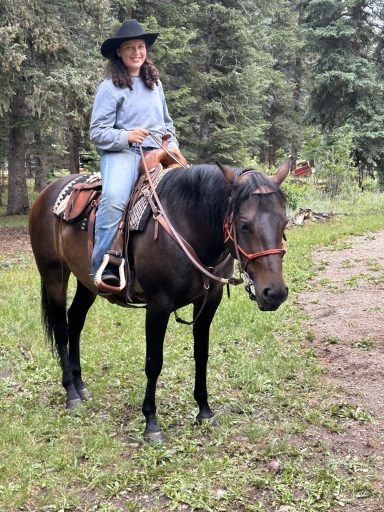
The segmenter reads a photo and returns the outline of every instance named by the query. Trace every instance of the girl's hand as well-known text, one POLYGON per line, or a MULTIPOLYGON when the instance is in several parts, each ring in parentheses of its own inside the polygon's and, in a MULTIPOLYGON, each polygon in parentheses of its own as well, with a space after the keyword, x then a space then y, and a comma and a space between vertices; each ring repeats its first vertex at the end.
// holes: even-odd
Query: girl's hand
POLYGON ((128 142, 131 143, 136 143, 140 144, 143 143, 144 139, 149 135, 149 131, 143 128, 137 128, 128 132, 128 142))

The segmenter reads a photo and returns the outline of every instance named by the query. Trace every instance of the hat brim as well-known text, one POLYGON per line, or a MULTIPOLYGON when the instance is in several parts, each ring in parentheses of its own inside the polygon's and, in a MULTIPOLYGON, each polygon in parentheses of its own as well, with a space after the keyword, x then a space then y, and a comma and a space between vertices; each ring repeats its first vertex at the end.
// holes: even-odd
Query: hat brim
POLYGON ((145 33, 147 34, 138 35, 130 37, 112 38, 106 40, 101 46, 100 50, 102 55, 106 58, 112 59, 115 54, 115 51, 124 41, 138 39, 143 39, 150 47, 154 43, 160 33, 145 33))

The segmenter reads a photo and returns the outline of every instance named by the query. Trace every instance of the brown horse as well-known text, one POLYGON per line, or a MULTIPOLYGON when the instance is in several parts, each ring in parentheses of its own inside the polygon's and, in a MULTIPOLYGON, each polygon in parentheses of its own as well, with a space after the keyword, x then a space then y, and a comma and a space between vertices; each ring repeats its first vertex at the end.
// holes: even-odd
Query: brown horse
MULTIPOLYGON (((251 296, 263 311, 275 310, 287 299, 288 291, 282 276, 282 241, 287 221, 283 194, 279 187, 289 171, 294 158, 290 158, 270 177, 256 171, 235 170, 221 165, 196 165, 186 169, 173 170, 159 197, 164 209, 176 230, 193 248, 201 262, 208 268, 213 269, 231 255, 216 273, 219 278, 229 278, 233 271, 233 258, 237 258, 251 280, 251 296)), ((194 396, 199 407, 198 420, 213 417, 207 398, 206 375, 210 325, 221 300, 224 280, 209 279, 195 267, 177 242, 162 228, 158 228, 158 237, 154 239, 155 220, 151 217, 144 231, 131 233, 130 247, 137 282, 146 301, 146 366, 147 386, 142 410, 146 420, 145 438, 150 439, 161 439, 161 430, 157 422, 155 398, 156 385, 163 363, 163 343, 170 314, 185 305, 193 304, 195 321, 193 326, 195 369, 195 381, 194 396)), ((59 355, 62 371, 62 384, 67 393, 66 407, 73 407, 90 395, 82 379, 80 361, 80 336, 87 314, 97 295, 90 271, 90 263, 87 248, 87 233, 58 219, 51 210, 60 191, 74 176, 69 176, 56 181, 43 190, 34 203, 30 216, 30 238, 42 285, 42 317, 46 333, 59 355), (67 283, 71 272, 77 277, 77 290, 67 315, 66 304, 67 283)), ((123 302, 126 294, 122 292, 120 298, 123 302)))

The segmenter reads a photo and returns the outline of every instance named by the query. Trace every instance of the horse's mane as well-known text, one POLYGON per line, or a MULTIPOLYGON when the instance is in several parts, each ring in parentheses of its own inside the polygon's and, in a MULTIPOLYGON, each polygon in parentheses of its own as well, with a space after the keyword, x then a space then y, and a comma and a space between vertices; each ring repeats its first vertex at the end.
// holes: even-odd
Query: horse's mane
POLYGON ((161 193, 161 198, 166 198, 169 203, 177 206, 179 211, 192 212, 198 212, 211 225, 216 226, 222 223, 228 204, 229 186, 222 174, 216 166, 212 165, 203 164, 201 165, 194 165, 188 168, 171 171, 171 175, 161 193))
MULTIPOLYGON (((163 189, 161 195, 162 198, 166 198, 170 203, 180 205, 180 209, 198 212, 209 222, 215 225, 222 222, 228 207, 228 199, 230 191, 230 186, 225 179, 222 173, 216 165, 201 164, 199 165, 194 165, 186 169, 178 169, 171 172, 171 175, 163 189)), ((281 189, 264 174, 257 171, 253 171, 244 182, 237 188, 234 197, 234 210, 236 211, 242 202, 253 192, 258 188, 263 186, 268 188, 273 192, 277 193, 281 201, 285 203, 285 197, 281 189)), ((245 169, 232 169, 239 176, 245 169)), ((264 194, 260 195, 261 199, 264 194)))

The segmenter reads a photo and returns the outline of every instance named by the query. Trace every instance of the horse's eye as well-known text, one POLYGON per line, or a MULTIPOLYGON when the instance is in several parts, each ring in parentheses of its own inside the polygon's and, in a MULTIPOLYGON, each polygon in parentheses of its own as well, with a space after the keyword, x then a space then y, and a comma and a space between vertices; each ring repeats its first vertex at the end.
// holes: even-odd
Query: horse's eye
POLYGON ((246 222, 242 222, 241 221, 240 226, 241 231, 246 232, 250 231, 249 230, 249 226, 246 222))

